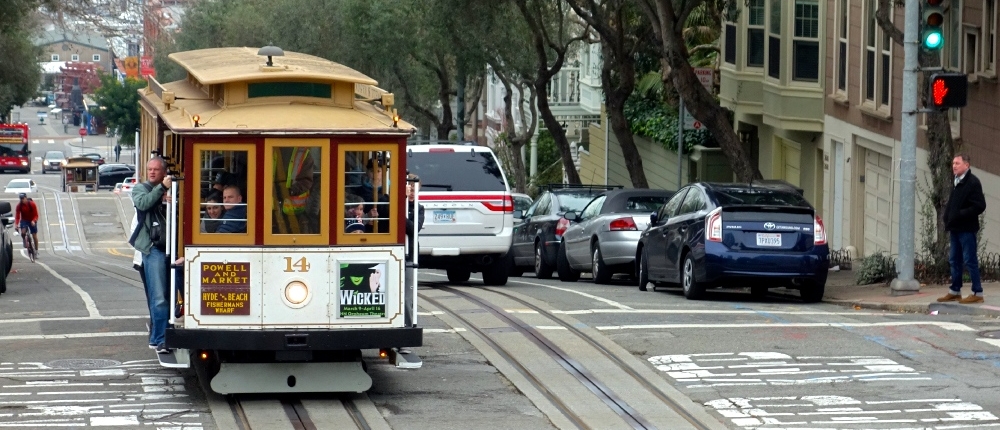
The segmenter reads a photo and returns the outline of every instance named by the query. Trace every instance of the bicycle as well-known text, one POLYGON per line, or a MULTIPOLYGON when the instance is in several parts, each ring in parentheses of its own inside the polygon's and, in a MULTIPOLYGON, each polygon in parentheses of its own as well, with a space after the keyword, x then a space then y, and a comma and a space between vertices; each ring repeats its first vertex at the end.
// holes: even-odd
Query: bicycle
POLYGON ((34 249, 33 242, 31 235, 28 233, 28 229, 24 228, 20 228, 20 233, 22 237, 24 245, 27 251, 30 260, 33 264, 36 259, 36 250, 34 249))

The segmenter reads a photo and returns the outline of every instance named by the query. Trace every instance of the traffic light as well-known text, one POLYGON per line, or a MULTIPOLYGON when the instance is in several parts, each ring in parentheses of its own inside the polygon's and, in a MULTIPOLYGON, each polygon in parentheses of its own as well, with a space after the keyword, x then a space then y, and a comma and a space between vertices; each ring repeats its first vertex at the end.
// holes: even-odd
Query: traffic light
POLYGON ((968 80, 966 75, 962 73, 934 73, 930 78, 928 83, 927 106, 933 109, 939 109, 958 108, 965 107, 967 103, 967 88, 968 80))
POLYGON ((942 6, 943 0, 924 0, 921 11, 922 15, 921 26, 921 47, 930 51, 937 51, 943 46, 944 40, 942 27, 944 23, 944 18, 942 6))

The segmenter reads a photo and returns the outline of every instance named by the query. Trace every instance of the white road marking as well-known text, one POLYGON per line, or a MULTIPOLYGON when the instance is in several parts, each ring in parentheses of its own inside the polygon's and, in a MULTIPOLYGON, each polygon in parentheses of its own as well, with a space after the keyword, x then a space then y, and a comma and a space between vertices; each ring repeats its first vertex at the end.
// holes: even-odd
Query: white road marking
POLYGON ((9 323, 31 323, 42 322, 65 321, 101 320, 115 320, 138 319, 148 319, 149 315, 136 315, 134 316, 107 316, 85 317, 59 317, 37 318, 12 319, 0 320, 0 324, 9 323))
MULTIPOLYGON (((760 315, 762 311, 750 310, 704 310, 682 309, 584 309, 567 311, 559 310, 553 310, 552 313, 571 315, 596 314, 667 314, 688 315, 707 314, 711 315, 728 314, 747 314, 760 315)), ((799 311, 766 311, 767 314, 794 315, 815 315, 838 316, 878 316, 882 317, 893 316, 900 316, 900 314, 888 313, 854 312, 799 311)))
POLYGON ((980 338, 976 339, 978 340, 995 346, 1000 347, 1000 339, 980 338))
POLYGON ((900 322, 860 323, 733 323, 703 324, 686 323, 668 324, 648 324, 601 326, 595 328, 603 331, 612 330, 643 329, 682 329, 691 328, 695 329, 746 328, 769 328, 814 327, 828 327, 832 328, 851 327, 862 327, 911 326, 928 325, 937 326, 945 330, 960 331, 977 331, 961 323, 933 321, 904 321, 900 322))
POLYGON ((140 332, 111 332, 89 333, 76 333, 60 334, 38 335, 20 335, 0 336, 0 341, 13 340, 36 340, 59 339, 89 338, 108 337, 137 336, 149 336, 148 332, 142 331, 140 332))
POLYGON ((76 284, 67 278, 61 275, 52 269, 47 265, 36 260, 36 264, 38 264, 55 277, 67 285, 81 297, 88 311, 90 317, 95 318, 101 316, 96 306, 96 304, 89 294, 76 284))

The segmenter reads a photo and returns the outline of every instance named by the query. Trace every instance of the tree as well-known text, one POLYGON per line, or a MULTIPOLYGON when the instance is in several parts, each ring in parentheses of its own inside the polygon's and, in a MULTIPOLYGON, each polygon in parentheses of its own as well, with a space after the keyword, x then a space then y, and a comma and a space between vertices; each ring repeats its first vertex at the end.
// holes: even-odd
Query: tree
MULTIPOLYGON (((690 52, 686 45, 683 32, 688 18, 695 9, 707 2, 713 2, 717 0, 637 0, 652 23, 658 46, 660 48, 667 75, 684 101, 686 107, 694 117, 705 125, 726 155, 731 169, 739 180, 744 182, 763 178, 757 166, 753 164, 746 149, 740 141, 725 111, 708 91, 700 83, 690 63, 690 52)), ((727 8, 735 8, 738 0, 724 0, 727 8)))
POLYGON ((624 112, 626 102, 633 92, 636 84, 636 69, 635 65, 636 53, 644 44, 648 44, 652 36, 648 23, 632 3, 621 0, 599 3, 581 0, 567 0, 571 7, 581 17, 600 35, 603 61, 601 73, 602 87, 609 122, 621 148, 626 167, 634 188, 649 188, 639 151, 635 144, 632 132, 624 112))
POLYGON ((568 184, 580 184, 581 180, 575 166, 566 133, 554 115, 548 102, 549 84, 562 68, 566 60, 568 50, 576 43, 589 39, 590 27, 584 23, 579 23, 566 8, 562 0, 514 0, 530 31, 533 50, 537 58, 535 78, 531 85, 536 96, 539 114, 559 149, 568 184))
MULTIPOLYGON (((956 151, 951 132, 951 126, 946 111, 927 112, 927 124, 926 137, 928 145, 928 166, 931 172, 931 188, 928 196, 932 202, 936 215, 936 237, 928 242, 932 244, 932 258, 936 261, 947 261, 949 241, 943 218, 952 187, 953 174, 950 166, 956 151)), ((876 16, 876 20, 881 29, 899 46, 903 46, 903 32, 892 23, 891 18, 894 0, 879 0, 876 16)), ((919 66, 923 71, 923 82, 928 82, 934 68, 940 66, 940 57, 938 53, 931 53, 921 49, 918 59, 919 66)))
POLYGON ((121 146, 128 147, 135 145, 134 136, 141 126, 138 90, 145 88, 148 83, 144 80, 126 78, 124 82, 120 82, 111 74, 99 72, 101 85, 95 92, 94 98, 99 108, 93 112, 106 123, 109 129, 113 129, 116 135, 120 137, 121 146))
POLYGON ((35 25, 29 13, 39 4, 35 0, 13 0, 0 7, 0 106, 0 122, 7 122, 10 108, 23 104, 35 96, 41 81, 41 70, 36 61, 40 51, 33 44, 31 38, 31 30, 35 25))

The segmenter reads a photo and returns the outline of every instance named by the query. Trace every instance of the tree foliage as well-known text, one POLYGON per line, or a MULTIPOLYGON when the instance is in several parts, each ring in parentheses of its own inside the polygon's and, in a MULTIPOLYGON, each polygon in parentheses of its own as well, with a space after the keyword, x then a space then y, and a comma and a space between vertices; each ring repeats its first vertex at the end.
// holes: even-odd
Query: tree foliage
POLYGON ((41 81, 41 70, 37 62, 37 58, 41 51, 32 44, 31 32, 35 25, 30 13, 40 4, 35 0, 7 0, 0 9, 0 121, 7 122, 10 108, 23 104, 35 96, 41 81))
POLYGON ((148 83, 144 80, 127 78, 121 83, 111 74, 99 72, 101 86, 95 91, 94 98, 99 107, 93 113, 101 118, 114 133, 119 136, 121 145, 129 148, 135 144, 134 139, 135 132, 139 131, 141 125, 138 90, 145 88, 148 83))

